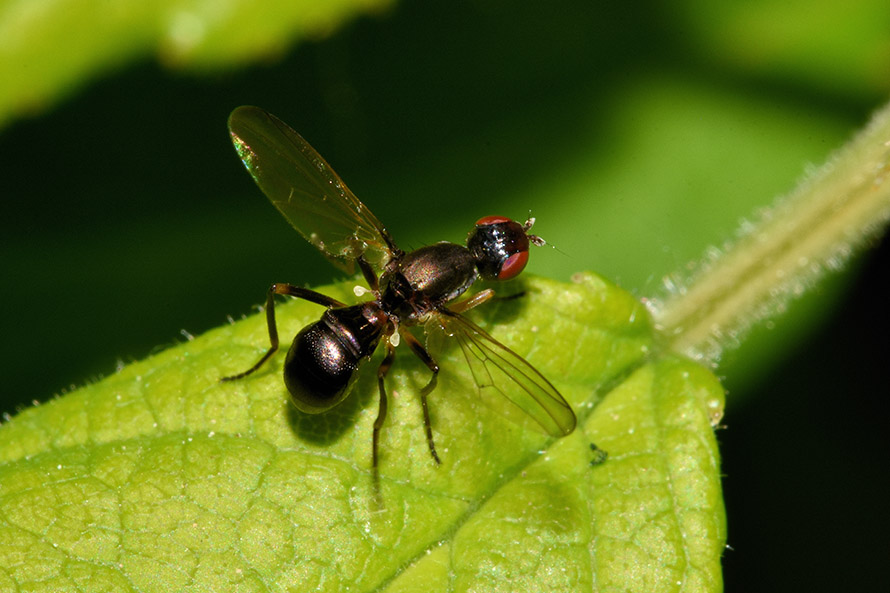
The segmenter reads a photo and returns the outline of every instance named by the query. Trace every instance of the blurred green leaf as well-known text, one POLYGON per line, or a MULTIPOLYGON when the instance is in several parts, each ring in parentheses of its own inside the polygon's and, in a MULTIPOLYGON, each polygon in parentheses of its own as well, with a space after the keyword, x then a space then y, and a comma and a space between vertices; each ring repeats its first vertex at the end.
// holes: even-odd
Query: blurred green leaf
MULTIPOLYGON (((369 471, 371 425, 376 414, 374 373, 363 371, 353 398, 327 415, 305 417, 292 409, 280 377, 281 354, 254 376, 223 385, 218 378, 252 364, 267 342, 264 316, 257 315, 162 352, 100 382, 24 412, 0 428, 0 588, 72 590, 84 582, 121 591, 338 590, 474 590, 573 591, 594 586, 631 590, 642 581, 648 591, 720 591, 720 556, 726 538, 713 424, 723 415, 723 389, 707 370, 677 358, 652 356, 652 329, 645 309, 635 298, 596 276, 586 274, 570 286, 534 277, 523 282, 527 297, 486 307, 479 322, 550 377, 579 414, 579 428, 556 442, 520 429, 474 401, 471 380, 453 345, 437 355, 445 371, 431 399, 434 430, 444 464, 437 468, 428 456, 416 394, 429 372, 409 355, 401 355, 390 378, 391 408, 383 433, 381 466, 383 509, 374 504, 369 471), (592 442, 610 454, 605 463, 593 464, 592 442)), ((318 314, 318 306, 296 302, 278 308, 281 333, 288 336, 318 314)), ((324 289, 330 295, 347 300, 352 282, 324 289)))
POLYGON ((821 89, 846 94, 887 88, 890 57, 887 48, 890 19, 890 4, 881 0, 861 0, 853 4, 844 4, 828 0, 799 0, 787 1, 761 0, 731 3, 715 3, 704 0, 685 0, 679 12, 684 15, 690 37, 687 41, 695 47, 703 59, 737 71, 786 81, 797 80, 821 89))
POLYGON ((0 128, 15 115, 43 108, 103 73, 147 56, 156 55, 164 62, 175 67, 214 68, 280 54, 299 40, 323 36, 358 14, 382 9, 390 4, 390 0, 338 0, 322 2, 302 1, 199 3, 168 0, 157 2, 103 2, 95 0, 9 0, 0 4, 0 81, 0 128))

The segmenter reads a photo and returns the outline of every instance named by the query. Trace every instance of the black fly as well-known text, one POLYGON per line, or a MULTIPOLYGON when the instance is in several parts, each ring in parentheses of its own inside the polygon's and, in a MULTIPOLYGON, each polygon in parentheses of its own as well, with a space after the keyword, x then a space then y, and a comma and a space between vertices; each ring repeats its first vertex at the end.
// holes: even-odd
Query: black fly
POLYGON ((427 442, 434 461, 440 463, 433 440, 427 398, 436 385, 439 365, 406 327, 434 322, 458 340, 482 396, 508 417, 530 419, 544 433, 559 437, 573 432, 576 416, 558 391, 530 364, 460 314, 491 299, 495 292, 488 288, 466 300, 449 305, 478 279, 507 280, 521 273, 528 259, 529 243, 542 245, 544 241, 528 232, 534 220, 521 224, 504 217, 490 216, 478 220, 464 246, 442 241, 407 253, 398 248, 384 226, 348 188, 319 154, 296 132, 273 115, 257 107, 245 106, 234 109, 227 124, 238 154, 256 183, 296 230, 340 268, 351 273, 357 264, 374 298, 352 307, 315 291, 284 283, 271 284, 265 306, 271 348, 250 369, 222 380, 237 380, 258 370, 280 346, 274 314, 275 294, 301 298, 326 307, 320 320, 305 327, 295 338, 284 362, 284 381, 295 405, 303 413, 316 414, 331 409, 346 398, 359 368, 383 341, 387 353, 378 369, 379 409, 372 436, 372 469, 375 486, 378 481, 378 440, 388 410, 384 380, 392 364, 399 341, 404 341, 432 372, 432 378, 420 394, 427 442))

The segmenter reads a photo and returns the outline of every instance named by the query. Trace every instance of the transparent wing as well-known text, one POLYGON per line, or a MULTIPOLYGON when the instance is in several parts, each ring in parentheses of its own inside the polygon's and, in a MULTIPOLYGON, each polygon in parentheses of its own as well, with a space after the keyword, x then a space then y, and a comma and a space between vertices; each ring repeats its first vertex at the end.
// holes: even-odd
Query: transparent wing
POLYGON ((358 200, 325 160, 293 129, 273 115, 258 107, 243 106, 235 109, 229 117, 228 126, 233 143, 240 158, 258 186, 294 228, 339 267, 351 273, 355 259, 362 254, 373 266, 382 267, 396 249, 386 229, 366 206, 358 200))
POLYGON ((437 317, 446 332, 458 341, 479 391, 480 397, 487 406, 519 425, 535 429, 555 437, 567 435, 573 431, 576 425, 576 418, 570 406, 548 380, 528 362, 461 315, 451 312, 445 312, 437 317))

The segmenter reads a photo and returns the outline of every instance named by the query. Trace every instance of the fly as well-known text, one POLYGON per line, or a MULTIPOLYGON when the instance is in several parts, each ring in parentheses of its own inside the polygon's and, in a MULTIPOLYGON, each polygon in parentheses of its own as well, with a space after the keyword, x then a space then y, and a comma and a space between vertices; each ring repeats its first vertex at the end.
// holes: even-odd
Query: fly
POLYGON ((236 151, 253 179, 290 224, 339 268, 351 274, 357 265, 368 285, 371 300, 350 306, 315 291, 281 282, 270 286, 265 305, 270 347, 255 364, 243 372, 221 379, 228 382, 253 374, 278 350, 279 342, 274 310, 275 294, 300 298, 326 307, 319 321, 306 326, 294 339, 283 364, 284 382, 297 409, 306 414, 324 413, 342 402, 348 395, 358 369, 383 342, 387 352, 377 371, 379 407, 372 434, 372 472, 375 488, 378 483, 378 442, 387 413, 386 377, 394 361, 396 347, 402 340, 432 373, 430 380, 420 393, 426 438, 433 461, 440 463, 433 438, 427 397, 435 388, 440 366, 407 327, 435 322, 458 341, 483 400, 512 420, 530 425, 555 438, 572 433, 577 421, 571 408, 549 381, 534 367, 461 314, 493 298, 494 290, 486 289, 465 300, 454 303, 477 279, 504 281, 518 276, 528 261, 529 244, 543 245, 543 240, 529 233, 534 218, 522 224, 505 217, 489 216, 477 221, 464 246, 444 241, 409 252, 402 251, 372 212, 359 201, 322 157, 299 134, 275 116, 257 107, 243 106, 233 110, 227 123, 236 151))

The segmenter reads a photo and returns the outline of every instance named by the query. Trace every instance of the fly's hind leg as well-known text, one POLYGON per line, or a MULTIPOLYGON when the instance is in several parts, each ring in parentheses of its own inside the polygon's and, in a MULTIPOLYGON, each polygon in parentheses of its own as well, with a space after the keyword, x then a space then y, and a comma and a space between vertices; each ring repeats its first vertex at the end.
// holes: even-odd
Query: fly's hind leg
POLYGON ((431 423, 427 396, 434 390, 437 384, 437 380, 439 369, 438 365, 432 357, 414 336, 409 331, 399 332, 402 337, 417 357, 420 358, 432 373, 432 377, 426 386, 420 392, 425 431, 429 449, 432 457, 437 465, 442 464, 436 451, 432 433, 431 423))
POLYGON ((320 293, 307 289, 284 283, 275 283, 270 286, 267 296, 265 307, 270 346, 266 353, 251 367, 245 371, 231 376, 222 377, 220 381, 230 381, 239 379, 251 374, 260 368, 277 350, 279 346, 279 340, 274 310, 274 296, 277 294, 299 298, 330 308, 335 307, 342 307, 346 305, 334 299, 320 293))
POLYGON ((372 444, 372 479, 375 492, 379 499, 379 479, 378 460, 379 436, 387 414, 387 398, 384 381, 387 374, 392 365, 395 355, 395 348, 387 338, 386 343, 387 352, 385 357, 378 368, 377 374, 379 394, 379 408, 378 415, 373 425, 372 444))

